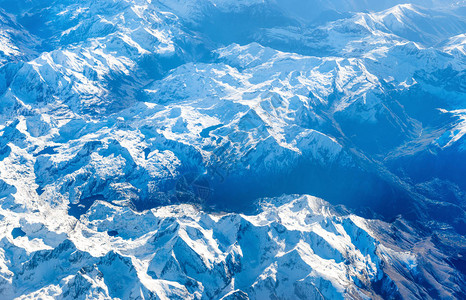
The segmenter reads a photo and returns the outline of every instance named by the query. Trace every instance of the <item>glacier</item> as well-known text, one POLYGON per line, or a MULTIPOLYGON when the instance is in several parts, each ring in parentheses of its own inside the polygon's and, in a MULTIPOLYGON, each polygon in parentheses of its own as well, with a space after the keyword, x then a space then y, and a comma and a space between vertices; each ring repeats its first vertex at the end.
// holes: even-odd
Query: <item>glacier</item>
POLYGON ((0 0, 0 227, 0 299, 440 299, 465 298, 466 214, 466 2, 461 0, 426 1, 218 0, 27 0, 0 0))

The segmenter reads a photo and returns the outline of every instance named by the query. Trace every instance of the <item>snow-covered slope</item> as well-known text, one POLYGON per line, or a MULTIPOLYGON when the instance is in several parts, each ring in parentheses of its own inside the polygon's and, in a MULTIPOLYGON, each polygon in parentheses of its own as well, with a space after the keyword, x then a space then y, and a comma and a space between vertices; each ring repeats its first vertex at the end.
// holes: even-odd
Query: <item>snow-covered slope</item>
POLYGON ((465 297, 464 280, 466 185, 463 177, 466 170, 465 118, 466 92, 465 16, 464 1, 343 1, 117 0, 91 1, 0 1, 0 225, 3 229, 0 251, 0 295, 10 298, 145 298, 263 299, 272 298, 438 298, 465 297), (256 199, 270 197, 267 204, 256 211, 256 199), (285 194, 313 194, 331 203, 308 196, 279 196, 285 194), (339 204, 345 205, 352 213, 341 212, 339 204), (122 277, 114 276, 115 269, 122 270, 122 277))
POLYGON ((34 49, 37 44, 37 40, 26 31, 24 29, 21 25, 14 21, 14 19, 11 15, 0 10, 0 27, 1 25, 0 34, 0 66, 8 62, 31 58, 35 55, 34 49))
POLYGON ((83 299, 95 298, 146 299, 156 298, 211 299, 267 299, 275 297, 282 299, 332 299, 376 297, 378 291, 384 298, 422 298, 435 293, 442 298, 451 297, 460 291, 457 275, 453 269, 442 261, 439 253, 424 258, 422 251, 431 251, 432 243, 427 240, 419 240, 412 231, 394 231, 385 223, 364 220, 358 217, 339 213, 323 200, 308 196, 289 196, 276 199, 269 199, 263 203, 259 213, 254 215, 228 214, 207 214, 187 205, 171 206, 151 210, 141 214, 97 200, 89 211, 78 221, 64 214, 54 220, 38 214, 17 218, 5 213, 3 221, 2 254, 3 259, 1 292, 8 297, 40 298, 45 297, 83 299), (387 235, 395 235, 400 242, 393 244, 393 238, 380 239, 379 231, 387 235), (27 235, 13 237, 16 227, 27 235), (436 278, 449 277, 446 282, 436 278))

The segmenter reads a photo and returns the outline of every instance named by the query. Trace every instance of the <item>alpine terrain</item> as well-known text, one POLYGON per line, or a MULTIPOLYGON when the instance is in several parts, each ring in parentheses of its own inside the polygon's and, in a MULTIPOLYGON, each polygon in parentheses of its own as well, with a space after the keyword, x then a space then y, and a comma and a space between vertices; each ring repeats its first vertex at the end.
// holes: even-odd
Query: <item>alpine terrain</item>
POLYGON ((466 0, 0 0, 0 299, 466 299, 466 0))

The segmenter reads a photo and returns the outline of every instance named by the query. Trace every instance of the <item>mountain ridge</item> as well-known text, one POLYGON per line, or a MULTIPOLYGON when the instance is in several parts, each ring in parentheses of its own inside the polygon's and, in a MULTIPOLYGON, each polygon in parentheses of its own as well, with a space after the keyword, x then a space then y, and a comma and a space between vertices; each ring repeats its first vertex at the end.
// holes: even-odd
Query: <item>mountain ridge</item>
POLYGON ((0 1, 0 158, 0 295, 10 298, 194 299, 335 298, 464 298, 465 212, 465 100, 464 1, 411 3, 352 1, 327 2, 279 1, 83 1, 0 1), (312 4, 316 14, 306 14, 312 4))

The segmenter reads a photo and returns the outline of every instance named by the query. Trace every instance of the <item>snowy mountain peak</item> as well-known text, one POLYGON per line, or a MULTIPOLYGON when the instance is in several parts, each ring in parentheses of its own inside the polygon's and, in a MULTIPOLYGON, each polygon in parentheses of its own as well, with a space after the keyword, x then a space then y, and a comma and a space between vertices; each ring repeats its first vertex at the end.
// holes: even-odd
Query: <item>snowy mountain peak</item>
MULTIPOLYGON (((399 275, 413 267, 422 270, 423 265, 416 256, 411 256, 397 250, 388 248, 375 238, 373 228, 387 225, 364 221, 357 217, 338 214, 327 202, 308 196, 296 197, 288 196, 280 199, 270 199, 262 205, 262 213, 247 216, 234 214, 211 215, 201 212, 188 205, 166 207, 139 214, 98 201, 65 238, 53 249, 46 245, 23 263, 14 282, 24 282, 33 276, 35 281, 15 291, 34 297, 48 294, 54 297, 69 297, 71 292, 76 297, 136 297, 135 291, 147 297, 172 297, 176 295, 194 299, 203 298, 220 298, 240 290, 246 292, 250 299, 276 296, 287 298, 314 296, 320 295, 326 298, 339 298, 345 295, 371 295, 369 286, 379 284, 392 286, 391 297, 398 295, 399 291, 384 271, 384 264, 399 264, 405 271, 399 270, 399 275), (57 269, 53 274, 48 274, 41 268, 42 264, 68 267, 57 269), (126 287, 124 292, 117 286, 124 280, 126 287), (119 271, 120 280, 112 272, 116 267, 119 271), (95 252, 100 248, 110 252, 95 252), (293 285, 294 289, 289 289, 288 281, 293 285)), ((9 237, 4 243, 9 255, 21 252, 30 237, 9 237)), ((14 265, 9 264, 5 270, 16 271, 14 265)), ((21 257, 15 256, 11 262, 21 261, 21 257)), ((23 229, 31 235, 30 229, 23 225, 23 229)))

